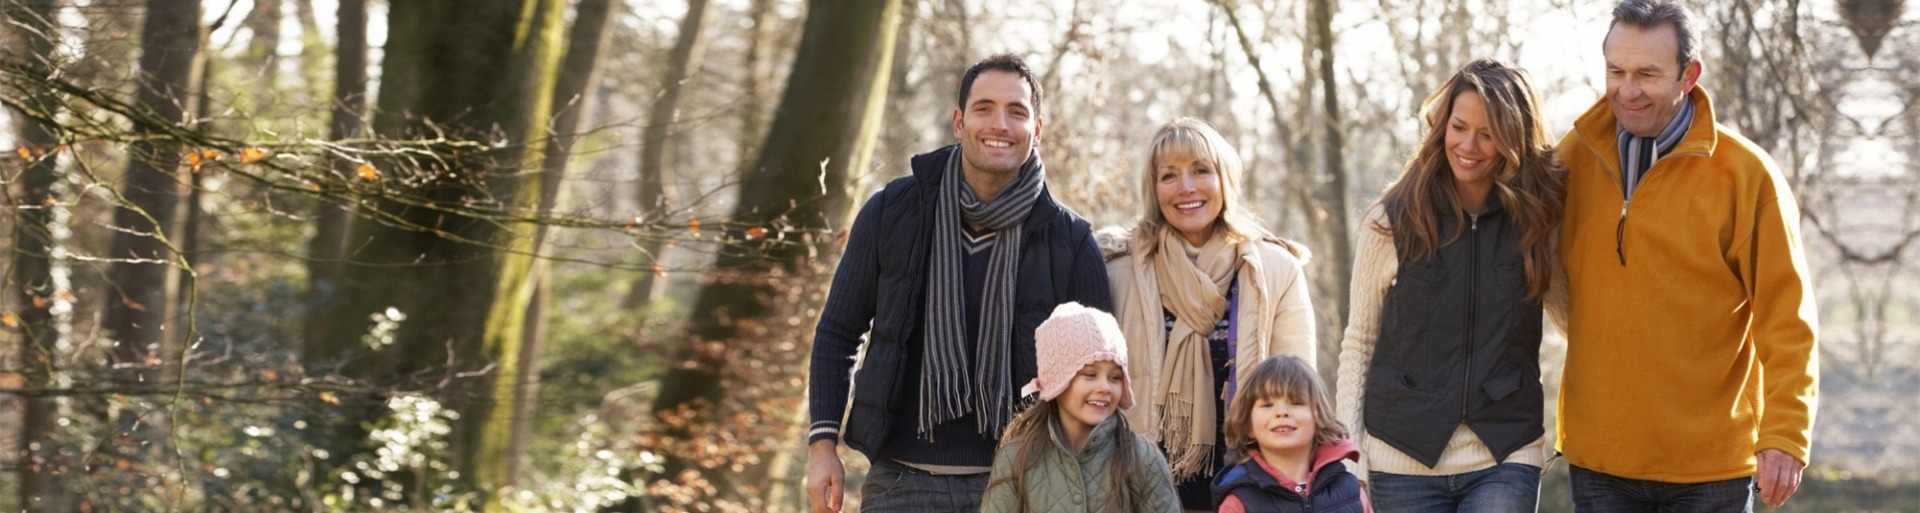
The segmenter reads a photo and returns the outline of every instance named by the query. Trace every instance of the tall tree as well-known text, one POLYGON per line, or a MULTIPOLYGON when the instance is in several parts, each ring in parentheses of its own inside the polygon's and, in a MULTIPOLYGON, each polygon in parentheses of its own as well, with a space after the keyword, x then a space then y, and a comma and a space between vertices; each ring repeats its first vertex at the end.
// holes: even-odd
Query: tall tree
MULTIPOLYGON (((316 207, 315 236, 309 241, 307 266, 311 314, 307 318, 303 343, 309 355, 324 353, 324 347, 332 345, 326 338, 333 312, 341 301, 336 292, 342 261, 346 256, 347 232, 352 220, 352 204, 322 196, 316 207)), ((340 141, 359 137, 365 122, 368 47, 367 38, 367 0, 338 0, 337 45, 335 60, 335 86, 330 113, 329 140, 340 141)), ((360 163, 336 156, 329 162, 334 178, 328 184, 350 183, 360 163)))
POLYGON ((1302 104, 1291 110, 1284 110, 1275 85, 1262 66, 1259 52, 1241 21, 1236 0, 1213 0, 1221 9, 1256 75, 1260 94, 1273 112, 1272 119, 1278 140, 1291 165, 1283 181, 1292 210, 1302 215, 1302 225, 1308 228, 1310 247, 1315 250, 1314 267, 1327 270, 1314 272, 1313 294, 1320 305, 1335 304, 1333 309, 1320 308, 1321 348, 1337 347, 1348 305, 1347 285, 1350 281, 1352 256, 1350 243, 1343 141, 1343 129, 1338 118, 1339 107, 1333 66, 1331 22, 1332 0, 1315 0, 1309 5, 1310 25, 1303 41, 1303 59, 1310 72, 1303 75, 1302 104), (1294 127, 1312 127, 1305 120, 1314 107, 1304 103, 1312 98, 1314 87, 1319 87, 1323 100, 1321 161, 1316 167, 1308 138, 1296 134, 1294 127), (1301 121, 1288 122, 1283 113, 1295 113, 1301 121))
MULTIPOLYGON (((20 147, 39 157, 27 160, 18 178, 19 189, 9 205, 16 214, 6 310, 17 314, 17 364, 25 388, 55 387, 58 360, 69 347, 67 323, 55 306, 65 303, 68 289, 66 265, 56 257, 68 217, 62 200, 58 160, 58 99, 42 85, 21 84, 16 91, 21 108, 14 121, 20 147)), ((54 397, 26 397, 23 402, 19 443, 19 508, 31 513, 72 511, 75 497, 59 485, 71 471, 77 455, 56 436, 60 402, 54 397)), ((33 76, 51 76, 58 65, 54 50, 58 34, 54 22, 57 0, 30 0, 5 4, 4 13, 12 37, 7 46, 15 63, 34 70, 33 76)))
MULTIPOLYGON (((819 274, 811 271, 822 262, 814 257, 835 244, 831 230, 842 228, 851 213, 852 199, 847 190, 851 174, 866 171, 882 113, 901 1, 852 2, 812 0, 787 86, 758 157, 742 178, 740 196, 725 232, 732 243, 723 245, 686 322, 683 347, 675 353, 675 366, 665 375, 653 408, 659 418, 710 418, 728 391, 722 375, 735 371, 733 355, 743 350, 758 354, 781 354, 782 344, 805 345, 802 336, 776 334, 774 326, 783 326, 803 308, 785 294, 819 274)), ((688 426, 669 423, 667 438, 681 441, 697 436, 688 426)), ((755 376, 756 382, 779 383, 794 376, 755 376)))
MULTIPOLYGON (((568 171, 573 147, 583 129, 582 114, 594 107, 587 92, 598 80, 604 48, 611 33, 608 29, 618 2, 614 0, 579 0, 551 102, 556 113, 553 117, 551 135, 544 149, 541 194, 538 210, 542 218, 549 215, 560 200, 562 183, 568 171)), ((531 435, 538 379, 536 356, 542 340, 545 324, 543 312, 547 303, 550 277, 546 260, 536 261, 532 274, 535 284, 529 301, 519 354, 520 363, 512 398, 512 430, 508 445, 504 486, 512 486, 518 484, 526 442, 531 435)), ((533 253, 539 253, 548 235, 548 227, 543 223, 534 230, 533 253)))
MULTIPOLYGON (((319 344, 310 345, 309 361, 344 361, 348 374, 376 390, 425 389, 460 415, 447 442, 459 478, 485 492, 505 481, 505 452, 510 433, 510 400, 519 364, 519 344, 529 297, 533 224, 525 219, 542 197, 540 175, 523 171, 538 168, 560 50, 563 3, 557 0, 476 3, 460 0, 421 0, 390 3, 387 42, 374 129, 382 138, 430 140, 432 155, 380 163, 360 176, 379 183, 378 199, 364 202, 350 230, 350 251, 340 273, 342 303, 319 344), (358 348, 373 315, 392 307, 407 317, 392 335, 392 345, 366 353, 358 348)), ((352 444, 365 434, 361 423, 379 412, 382 394, 376 392, 348 412, 343 444, 352 444)), ((334 447, 336 454, 354 454, 353 446, 334 447)))
POLYGON ((250 34, 243 65, 248 73, 259 76, 260 91, 272 91, 277 83, 278 50, 281 40, 281 29, 283 0, 255 0, 252 10, 248 12, 241 24, 250 34))
POLYGON ((1313 0, 1309 8, 1311 43, 1317 56, 1316 73, 1320 79, 1322 106, 1322 177, 1316 181, 1312 196, 1319 208, 1309 216, 1309 223, 1319 232, 1316 236, 1323 269, 1332 269, 1331 273, 1322 273, 1319 291, 1323 306, 1332 303, 1334 315, 1321 315, 1320 324, 1328 335, 1321 338, 1319 355, 1333 358, 1332 362, 1322 361, 1320 368, 1333 368, 1337 362, 1340 334, 1344 333, 1344 322, 1348 316, 1353 257, 1351 245, 1344 135, 1333 49, 1335 41, 1332 19, 1336 1, 1332 0, 1313 0))
MULTIPOLYGON (((659 215, 669 211, 665 204, 665 153, 677 128, 680 99, 687 83, 699 69, 704 52, 703 21, 708 9, 706 0, 689 0, 686 14, 682 21, 675 45, 668 56, 668 69, 663 82, 661 92, 650 107, 647 124, 642 132, 641 145, 639 205, 645 215, 659 215)), ((656 273, 642 273, 628 295, 627 306, 636 307, 654 298, 656 273)), ((644 243, 646 254, 658 264, 664 241, 654 238, 644 243)))
MULTIPOLYGON (((113 378, 121 387, 136 388, 152 386, 162 380, 161 364, 169 334, 180 331, 183 323, 168 331, 169 295, 174 284, 170 266, 182 265, 168 234, 178 218, 180 179, 177 175, 183 148, 164 137, 138 138, 129 148, 130 156, 112 221, 116 228, 108 256, 115 259, 108 270, 109 298, 101 327, 115 340, 110 356, 117 371, 113 378)), ((137 133, 157 136, 184 121, 198 74, 194 71, 202 39, 199 0, 148 0, 142 33, 139 71, 136 77, 137 107, 143 115, 134 128, 137 133)), ((120 431, 138 444, 159 440, 154 424, 164 422, 158 409, 135 407, 124 409, 118 422, 120 431)), ((131 457, 144 450, 129 447, 131 457)))
POLYGON ((752 0, 748 15, 750 25, 744 63, 740 136, 742 161, 757 151, 757 144, 752 144, 764 136, 767 98, 772 94, 767 90, 767 63, 772 60, 774 31, 777 20, 774 10, 774 0, 752 0))

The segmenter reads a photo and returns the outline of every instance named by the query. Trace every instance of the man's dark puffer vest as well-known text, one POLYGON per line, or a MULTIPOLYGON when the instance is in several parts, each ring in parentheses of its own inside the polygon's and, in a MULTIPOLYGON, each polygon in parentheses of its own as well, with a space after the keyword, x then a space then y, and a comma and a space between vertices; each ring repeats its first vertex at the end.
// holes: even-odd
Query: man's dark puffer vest
MULTIPOLYGON (((919 399, 906 391, 918 389, 927 274, 939 180, 961 178, 943 176, 947 159, 960 146, 952 145, 912 158, 912 175, 892 180, 864 209, 876 208, 878 240, 889 241, 879 249, 878 297, 863 363, 853 377, 853 394, 842 435, 848 446, 876 459, 896 430, 914 432, 919 399)), ((1036 375, 1034 331, 1060 303, 1075 301, 1105 311, 1112 311, 1111 293, 1098 247, 1094 244, 1089 222, 1059 205, 1044 188, 1025 221, 1023 247, 1016 278, 1011 371, 1015 390, 1036 375)))
POLYGON ((1341 462, 1328 462, 1315 471, 1307 497, 1284 487, 1270 474, 1259 468, 1259 463, 1251 461, 1230 467, 1217 478, 1212 488, 1214 505, 1217 509, 1230 495, 1239 499, 1247 512, 1262 512, 1364 513, 1365 509, 1360 496, 1361 490, 1358 480, 1349 473, 1341 462))
MULTIPOLYGON (((1542 330, 1541 301, 1526 299, 1527 283, 1520 246, 1522 231, 1504 209, 1497 194, 1492 194, 1478 219, 1469 218, 1461 237, 1421 261, 1399 263, 1398 273, 1384 300, 1379 334, 1366 385, 1363 419, 1367 433, 1430 467, 1435 466, 1457 426, 1466 423, 1499 462, 1543 435, 1543 396, 1538 359, 1542 330)), ((1444 238, 1462 227, 1450 215, 1441 215, 1438 231, 1444 238)))

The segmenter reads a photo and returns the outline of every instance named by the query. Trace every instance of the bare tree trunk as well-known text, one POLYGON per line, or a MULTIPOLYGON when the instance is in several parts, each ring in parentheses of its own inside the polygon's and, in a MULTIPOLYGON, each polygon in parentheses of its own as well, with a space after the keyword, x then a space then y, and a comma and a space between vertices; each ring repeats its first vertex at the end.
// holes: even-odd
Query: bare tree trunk
MULTIPOLYGON (((58 202, 64 193, 55 149, 60 143, 56 124, 49 122, 58 116, 58 98, 44 87, 12 91, 22 97, 19 104, 31 111, 15 113, 14 119, 20 148, 36 151, 44 156, 26 163, 19 177, 20 191, 10 206, 16 211, 7 309, 18 314, 18 363, 24 388, 49 388, 57 386, 58 361, 70 349, 65 309, 56 309, 70 289, 65 264, 58 258, 65 236, 68 213, 58 202)), ((52 397, 25 397, 18 450, 19 509, 32 513, 69 511, 74 509, 75 495, 60 485, 64 477, 75 474, 78 453, 57 438, 57 423, 62 406, 60 400, 52 397)), ((43 70, 42 76, 51 75, 57 63, 55 56, 56 26, 53 21, 58 5, 57 0, 31 0, 6 4, 4 14, 12 36, 7 46, 17 52, 21 63, 43 70)))
MULTIPOLYGON (((342 259, 346 258, 347 236, 353 209, 349 202, 321 196, 316 205, 316 232, 308 247, 309 304, 312 311, 307 317, 304 341, 306 355, 320 354, 318 347, 333 345, 325 340, 332 312, 339 308, 341 301, 337 291, 342 259)), ((340 141, 359 137, 365 123, 367 76, 367 0, 339 0, 335 69, 336 83, 332 101, 329 140, 340 141)), ((335 181, 350 181, 357 163, 343 158, 334 158, 329 162, 335 181)), ((329 365, 336 362, 308 361, 309 364, 329 365)))
MULTIPOLYGON (((1283 110, 1275 87, 1262 67, 1257 49, 1241 23, 1235 0, 1215 0, 1226 17, 1259 80, 1259 91, 1274 113, 1271 118, 1284 154, 1293 162, 1283 182, 1294 211, 1304 216, 1300 224, 1308 228, 1308 243, 1315 253, 1313 265, 1321 270, 1312 272, 1321 337, 1319 344, 1323 358, 1337 358, 1337 350, 1325 351, 1328 346, 1337 347, 1348 307, 1347 300, 1352 261, 1345 175, 1343 128, 1340 123, 1335 71, 1333 65, 1331 23, 1331 0, 1315 0, 1309 7, 1310 26, 1303 42, 1303 63, 1309 68, 1308 83, 1302 84, 1302 102, 1311 101, 1316 77, 1322 98, 1324 140, 1321 155, 1324 167, 1316 174, 1312 154, 1305 147, 1308 143, 1296 138, 1292 126, 1311 126, 1306 122, 1289 122, 1283 113, 1292 112, 1306 119, 1312 108, 1303 106, 1291 111, 1283 110)), ((1332 370, 1333 365, 1321 365, 1322 369, 1332 370)))
POLYGON ((276 71, 279 61, 277 53, 282 34, 280 28, 282 17, 281 10, 284 0, 254 0, 253 8, 242 21, 242 26, 251 32, 244 61, 247 71, 259 77, 259 87, 256 91, 275 91, 278 75, 276 71))
MULTIPOLYGON (((643 215, 652 218, 672 210, 666 206, 664 153, 677 128, 679 102, 686 84, 699 69, 704 52, 703 21, 708 9, 708 0, 689 0, 686 14, 682 21, 676 43, 668 57, 668 67, 662 91, 649 110, 648 122, 642 133, 641 142, 639 206, 643 215)), ((655 298, 656 273, 642 273, 624 302, 628 308, 639 307, 655 298)), ((658 265, 662 265, 661 254, 665 242, 656 236, 643 243, 643 253, 658 265)))
MULTIPOLYGON (((1237 0, 1214 0, 1224 15, 1258 80, 1258 90, 1270 108, 1277 141, 1281 144, 1283 154, 1290 156, 1300 154, 1295 145, 1296 140, 1291 123, 1285 120, 1283 108, 1272 81, 1262 66, 1260 53, 1247 33, 1237 14, 1237 0)), ((1309 175, 1305 169, 1293 169, 1285 173, 1284 187, 1289 198, 1296 202, 1310 201, 1309 175)))
MULTIPOLYGON (((581 0, 576 7, 575 21, 551 101, 557 113, 554 117, 551 137, 544 150, 541 195, 538 211, 542 218, 552 213, 561 196, 561 186, 568 169, 572 148, 582 130, 582 114, 593 107, 587 90, 597 83, 602 60, 601 53, 607 42, 612 10, 618 6, 614 0, 581 0)), ((546 325, 544 313, 550 287, 547 260, 534 262, 531 278, 535 281, 527 309, 527 326, 521 335, 520 364, 512 399, 513 415, 508 443, 504 486, 518 485, 523 465, 522 461, 537 403, 538 377, 537 357, 546 325)), ((548 234, 547 226, 543 224, 534 229, 533 252, 539 254, 548 234)))
MULTIPOLYGON (((412 183, 393 179, 352 225, 350 257, 339 278, 344 307, 331 314, 326 334, 309 345, 308 361, 348 361, 345 372, 376 390, 425 390, 460 415, 447 441, 452 470, 470 486, 487 494, 505 480, 505 454, 512 429, 508 420, 530 288, 532 223, 512 220, 535 210, 542 195, 539 175, 523 171, 538 168, 563 37, 560 23, 565 5, 557 0, 474 2, 458 0, 417 0, 389 4, 389 31, 374 127, 381 136, 397 138, 444 137, 452 141, 500 141, 480 148, 459 144, 435 145, 433 156, 413 162, 390 162, 390 169, 435 178, 412 183), (392 307, 408 316, 392 335, 393 344, 372 355, 356 355, 370 315, 392 307)), ((380 414, 383 392, 351 397, 354 407, 343 406, 331 462, 348 461, 360 451, 363 423, 380 414)))
MULTIPOLYGON (((835 246, 830 230, 843 228, 853 205, 847 190, 850 174, 866 170, 885 100, 900 0, 869 2, 813 0, 786 91, 757 161, 744 178, 728 238, 691 311, 684 336, 687 343, 677 352, 652 408, 656 416, 672 417, 691 412, 693 419, 721 420, 720 412, 758 406, 725 405, 729 384, 746 388, 737 355, 756 355, 752 381, 760 386, 782 387, 799 372, 803 358, 786 358, 799 352, 788 346, 804 347, 805 338, 785 328, 787 317, 799 314, 793 304, 813 299, 788 295, 821 277, 819 252, 835 246), (760 240, 750 235, 756 227, 772 232, 760 240)), ((698 425, 669 425, 665 434, 670 446, 698 446, 704 430, 760 429, 785 434, 790 426, 698 425)), ((733 473, 723 466, 701 474, 724 491, 732 488, 726 478, 733 473)), ((698 466, 681 452, 670 458, 666 476, 698 466)))
POLYGON ((743 162, 749 159, 759 149, 757 144, 764 136, 767 114, 766 104, 769 93, 766 83, 768 74, 765 69, 773 51, 771 47, 775 20, 773 0, 753 0, 749 12, 750 27, 748 35, 749 40, 744 61, 745 72, 744 76, 741 132, 739 137, 743 162))
POLYGON ((319 26, 317 19, 315 6, 312 0, 293 0, 296 10, 296 15, 303 33, 309 37, 316 36, 320 33, 319 26))
MULTIPOLYGON (((116 369, 116 385, 136 389, 160 383, 168 337, 168 297, 175 283, 170 267, 183 265, 167 232, 178 219, 180 181, 176 175, 182 148, 161 138, 140 139, 129 147, 130 159, 113 219, 116 230, 108 256, 115 259, 108 271, 110 290, 102 326, 115 341, 110 357, 116 369)), ((153 115, 149 122, 136 123, 135 131, 158 135, 161 129, 154 123, 181 123, 193 97, 196 59, 201 39, 199 0, 148 0, 141 40, 142 51, 137 79, 137 107, 153 115)), ((165 442, 155 425, 164 425, 164 410, 135 403, 120 414, 118 432, 132 441, 121 456, 135 461, 165 442)), ((177 323, 175 332, 190 327, 177 323)))
POLYGON ((1322 88, 1324 135, 1323 157, 1325 178, 1318 183, 1314 195, 1321 213, 1308 224, 1318 229, 1320 264, 1331 271, 1319 273, 1321 306, 1333 305, 1332 315, 1320 315, 1321 350, 1317 352, 1322 356, 1321 369, 1336 369, 1340 341, 1348 314, 1353 257, 1350 239, 1348 198, 1344 151, 1344 135, 1334 62, 1332 23, 1334 0, 1314 0, 1310 7, 1311 32, 1318 57, 1318 73, 1322 88))

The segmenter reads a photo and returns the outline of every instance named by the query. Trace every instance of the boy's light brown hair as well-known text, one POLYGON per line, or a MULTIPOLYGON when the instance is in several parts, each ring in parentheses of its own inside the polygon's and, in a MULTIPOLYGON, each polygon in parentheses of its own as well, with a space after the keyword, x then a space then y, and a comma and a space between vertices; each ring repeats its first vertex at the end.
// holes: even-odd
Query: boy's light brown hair
POLYGON ((1239 390, 1228 409, 1227 421, 1224 430, 1225 442, 1235 463, 1246 463, 1258 449, 1257 442, 1251 437, 1252 409, 1262 399, 1291 400, 1304 393, 1303 401, 1312 406, 1316 430, 1315 445, 1327 445, 1350 437, 1349 432, 1344 424, 1337 420, 1332 399, 1319 375, 1300 358, 1288 355, 1278 355, 1269 358, 1256 365, 1250 372, 1243 389, 1239 390))

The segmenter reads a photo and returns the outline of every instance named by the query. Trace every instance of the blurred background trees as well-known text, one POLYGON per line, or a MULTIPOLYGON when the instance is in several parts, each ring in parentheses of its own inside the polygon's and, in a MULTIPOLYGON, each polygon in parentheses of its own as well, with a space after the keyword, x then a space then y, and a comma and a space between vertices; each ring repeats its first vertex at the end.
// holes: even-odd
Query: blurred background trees
MULTIPOLYGON (((952 143, 948 118, 962 68, 993 52, 1023 54, 1046 88, 1044 152, 1055 197, 1101 226, 1129 224, 1138 214, 1143 142, 1162 122, 1192 114, 1219 126, 1248 162, 1248 198, 1273 230, 1310 246, 1324 370, 1331 374, 1345 315, 1353 223, 1402 166, 1420 135, 1419 101, 1465 61, 1492 56, 1527 67, 1543 90, 1549 120, 1562 128, 1601 95, 1606 2, 1283 0, 1051 0, 1013 5, 951 0, 487 0, 11 0, 0 3, 0 90, 7 259, 0 327, 0 509, 234 511, 800 511, 805 371, 810 335, 851 211, 918 153, 952 143)), ((1820 292, 1823 382, 1811 479, 1789 511, 1920 510, 1919 322, 1912 245, 1920 236, 1918 17, 1900 0, 1700 1, 1709 88, 1726 123, 1770 150, 1794 183, 1820 292)), ((1562 481, 1549 477, 1542 510, 1567 511, 1562 481)), ((1560 340, 1543 357, 1555 383, 1560 340)), ((865 463, 852 457, 849 476, 856 488, 865 463)))

